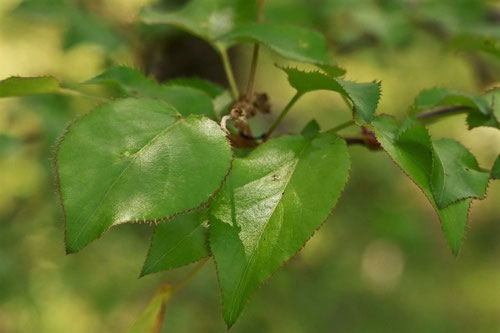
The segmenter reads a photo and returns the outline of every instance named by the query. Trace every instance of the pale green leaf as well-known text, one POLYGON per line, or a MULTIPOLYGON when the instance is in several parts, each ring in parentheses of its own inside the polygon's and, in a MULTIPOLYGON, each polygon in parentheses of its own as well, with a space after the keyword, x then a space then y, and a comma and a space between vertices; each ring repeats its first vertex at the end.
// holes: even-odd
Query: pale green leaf
POLYGON ((208 221, 207 209, 188 213, 180 215, 169 221, 162 222, 156 225, 148 254, 142 270, 141 276, 186 265, 192 263, 210 255, 210 251, 208 245, 208 230, 206 224, 208 221))
POLYGON ((230 146, 225 134, 216 123, 202 116, 191 116, 185 119, 176 111, 162 101, 145 99, 124 99, 100 107, 82 118, 70 127, 59 147, 57 155, 57 167, 60 183, 60 193, 65 210, 66 224, 66 244, 68 252, 75 252, 97 238, 111 226, 127 222, 154 221, 164 219, 199 206, 207 201, 221 185, 230 167, 232 156, 230 146))
POLYGON ((431 140, 426 128, 413 118, 408 118, 403 124, 391 117, 387 116, 380 116, 375 118, 373 124, 377 139, 391 158, 416 184, 424 193, 427 197, 436 211, 441 221, 441 225, 448 243, 453 253, 457 255, 460 250, 465 231, 471 199, 463 199, 455 202, 442 209, 440 209, 435 201, 431 185, 431 180, 433 160, 433 153, 431 140))
POLYGON ((0 98, 5 97, 9 97, 24 96, 42 94, 54 93, 58 93, 60 89, 59 82, 55 78, 51 77, 11 77, 4 80, 0 81, 0 98))
POLYGON ((331 70, 330 74, 333 73, 333 68, 337 68, 336 75, 343 75, 344 71, 335 66, 328 49, 328 45, 326 40, 323 35, 315 31, 300 27, 283 25, 249 23, 244 25, 239 26, 220 38, 220 40, 227 44, 233 44, 237 42, 242 42, 261 43, 268 47, 280 55, 288 59, 327 67, 331 70))
POLYGON ((288 260, 301 249, 314 232, 327 218, 334 207, 348 178, 350 165, 349 157, 345 141, 331 134, 324 133, 311 140, 307 139, 303 135, 285 136, 270 140, 257 148, 244 158, 236 158, 227 181, 211 205, 210 210, 210 243, 212 252, 215 257, 223 299, 223 312, 226 323, 229 327, 234 323, 253 292, 263 281, 267 279, 288 260))
POLYGON ((123 66, 119 66, 110 69, 85 83, 92 84, 104 84, 115 88, 119 90, 122 96, 145 97, 161 99, 165 101, 174 107, 184 116, 188 116, 192 114, 204 114, 215 120, 214 107, 211 98, 202 90, 184 85, 167 84, 165 85, 159 84, 155 81, 147 77, 137 69, 123 66))
POLYGON ((150 302, 133 325, 127 332, 130 333, 158 333, 161 329, 164 320, 165 310, 166 304, 171 297, 174 291, 175 286, 165 285, 158 291, 150 302))
POLYGON ((437 141, 433 142, 434 155, 431 185, 437 205, 441 208, 445 207, 456 201, 467 198, 484 198, 487 188, 490 175, 480 169, 476 159, 466 148, 456 141, 449 139, 442 139, 437 141))
POLYGON ((354 117, 357 122, 361 124, 366 124, 371 122, 375 114, 381 94, 380 88, 380 84, 375 82, 367 83, 359 83, 342 79, 337 77, 333 77, 318 71, 308 72, 293 68, 279 67, 287 73, 289 83, 297 90, 298 94, 302 95, 308 92, 320 90, 329 90, 339 93, 352 102, 353 106, 354 117))
POLYGON ((257 15, 257 2, 246 0, 192 0, 179 10, 173 12, 150 8, 144 8, 139 17, 143 23, 150 24, 163 24, 177 27, 201 38, 208 42, 219 52, 226 49, 229 45, 217 39, 221 36, 231 31, 241 24, 256 21, 257 15))

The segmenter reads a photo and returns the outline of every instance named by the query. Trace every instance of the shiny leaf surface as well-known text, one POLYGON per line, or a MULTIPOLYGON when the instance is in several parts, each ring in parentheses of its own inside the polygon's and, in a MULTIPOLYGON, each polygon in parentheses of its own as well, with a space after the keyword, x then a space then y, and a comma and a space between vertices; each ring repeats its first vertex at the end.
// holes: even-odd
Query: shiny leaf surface
POLYGON ((61 195, 66 217, 66 244, 68 252, 75 252, 97 238, 111 226, 127 222, 152 221, 167 218, 179 213, 198 207, 209 199, 220 186, 230 167, 232 156, 230 146, 223 131, 216 123, 202 116, 193 116, 183 119, 178 112, 161 101, 142 99, 124 99, 100 107, 85 116, 71 126, 60 145, 57 155, 57 162, 61 195))
POLYGON ((251 295, 257 287, 296 253, 300 250, 318 227, 327 219, 348 179, 350 163, 345 142, 332 134, 321 134, 311 141, 301 135, 280 137, 269 141, 257 148, 246 157, 235 159, 230 176, 210 207, 210 241, 211 249, 216 261, 223 298, 223 310, 226 323, 229 327, 234 323, 251 295))

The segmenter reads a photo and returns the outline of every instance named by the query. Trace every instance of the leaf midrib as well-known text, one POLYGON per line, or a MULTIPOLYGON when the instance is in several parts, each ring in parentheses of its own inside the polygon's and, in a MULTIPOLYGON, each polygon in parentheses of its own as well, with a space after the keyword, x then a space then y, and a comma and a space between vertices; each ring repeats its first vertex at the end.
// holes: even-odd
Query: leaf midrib
MULTIPOLYGON (((164 129, 162 130, 150 140, 141 148, 137 152, 133 154, 128 163, 124 168, 120 174, 110 186, 102 198, 96 206, 92 213, 87 219, 83 226, 74 238, 74 242, 77 242, 85 229, 87 228, 90 222, 102 205, 105 200, 111 192, 114 187, 123 176, 128 169, 141 153, 145 149, 151 145, 161 136, 166 133, 170 130, 176 125, 180 123, 185 119, 182 118, 169 125, 164 129)), ((116 223, 113 221, 112 225, 116 223)), ((78 222, 75 223, 78 224, 78 222)))
MULTIPOLYGON (((283 195, 274 208, 267 221, 263 231, 260 235, 257 242, 257 246, 253 249, 249 260, 247 266, 246 264, 245 270, 240 280, 239 280, 237 289, 231 307, 231 311, 229 315, 229 319, 231 322, 235 309, 235 305, 240 295, 243 283, 254 259, 258 248, 259 248, 261 238, 266 231, 269 225, 269 222, 274 214, 275 210, 279 205, 283 197, 283 195)), ((304 152, 310 145, 312 141, 310 141, 305 144, 301 152, 300 152, 292 169, 293 170, 288 178, 284 187, 284 191, 286 192, 286 189, 295 172, 298 163, 304 152)), ((234 191, 232 191, 231 196, 234 201, 234 191)))

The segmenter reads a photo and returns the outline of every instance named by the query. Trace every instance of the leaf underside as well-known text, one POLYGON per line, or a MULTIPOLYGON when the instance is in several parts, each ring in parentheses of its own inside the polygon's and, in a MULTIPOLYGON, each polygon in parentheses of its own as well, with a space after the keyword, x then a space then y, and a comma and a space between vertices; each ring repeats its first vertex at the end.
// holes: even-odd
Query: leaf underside
POLYGON ((206 224, 208 220, 208 212, 206 208, 200 211, 196 211, 180 215, 169 221, 162 222, 155 226, 154 234, 148 254, 142 270, 141 276, 186 265, 192 263, 210 255, 208 243, 208 230, 206 224))
POLYGON ((434 198, 431 184, 433 164, 433 150, 431 140, 426 128, 416 120, 412 118, 408 118, 405 122, 401 123, 393 118, 388 116, 378 116, 373 123, 377 139, 385 150, 396 164, 408 175, 425 194, 436 211, 441 221, 442 228, 448 243, 453 253, 457 255, 460 250, 465 231, 471 199, 463 199, 453 202, 444 208, 440 208, 434 198))
POLYGON ((223 310, 226 323, 229 327, 234 323, 254 290, 275 271, 301 249, 314 232, 327 218, 334 206, 348 178, 350 163, 345 141, 331 134, 320 134, 313 139, 308 139, 301 135, 286 136, 271 140, 257 148, 245 158, 235 158, 232 171, 225 184, 210 206, 210 246, 216 261, 218 274, 223 297, 223 310))
POLYGON ((75 252, 97 238, 111 226, 126 222, 156 221, 195 208, 206 202, 220 186, 230 167, 232 156, 230 146, 224 133, 216 123, 202 116, 191 116, 185 119, 174 109, 161 101, 145 99, 124 99, 99 107, 72 125, 61 142, 57 155, 57 162, 61 196, 66 216, 66 244, 68 252, 75 252))

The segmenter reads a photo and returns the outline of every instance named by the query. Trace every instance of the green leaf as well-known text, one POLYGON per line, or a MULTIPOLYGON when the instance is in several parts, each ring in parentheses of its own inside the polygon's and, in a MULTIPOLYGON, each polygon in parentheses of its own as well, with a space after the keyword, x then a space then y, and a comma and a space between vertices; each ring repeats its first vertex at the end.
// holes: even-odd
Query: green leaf
POLYGON ((140 17, 141 21, 147 24, 164 24, 174 26, 203 39, 212 45, 219 53, 229 46, 226 42, 218 41, 219 37, 229 32, 239 25, 250 22, 256 21, 257 15, 257 2, 245 0, 192 0, 178 11, 170 12, 166 12, 150 8, 146 8, 141 12, 140 17))
POLYGON ((195 208, 208 201, 221 184, 230 167, 232 156, 229 142, 218 124, 202 116, 193 116, 183 119, 179 113, 161 101, 144 99, 123 99, 100 107, 79 120, 70 127, 59 147, 57 154, 57 166, 60 185, 60 193, 65 210, 66 224, 66 244, 68 252, 75 252, 97 238, 111 226, 127 222, 158 221, 195 208))
POLYGON ((491 178, 494 179, 500 179, 500 155, 499 155, 495 162, 491 172, 491 178))
POLYGON ((128 331, 128 333, 155 333, 159 332, 163 324, 166 304, 171 297, 174 291, 175 286, 165 285, 158 291, 148 305, 141 314, 137 320, 133 325, 128 331))
POLYGON ((308 139, 311 139, 315 137, 319 134, 320 130, 320 126, 317 121, 313 119, 307 124, 306 125, 301 132, 302 135, 308 139))
POLYGON ((330 76, 318 71, 308 72, 302 71, 294 68, 280 67, 283 71, 287 72, 289 84, 297 90, 298 94, 302 95, 308 92, 320 90, 328 90, 338 92, 353 103, 353 107, 354 117, 357 122, 361 124, 366 124, 371 122, 375 114, 381 94, 380 88, 380 84, 375 82, 369 83, 359 83, 351 81, 347 81, 340 78, 330 76))
POLYGON ((209 95, 212 100, 213 105, 216 115, 220 116, 228 113, 230 108, 234 102, 233 98, 230 92, 215 84, 211 82, 202 79, 194 78, 178 78, 169 81, 165 84, 167 85, 191 87, 202 91, 209 95))
POLYGON ((333 68, 337 68, 338 75, 342 75, 345 71, 336 67, 330 55, 326 40, 323 35, 315 31, 300 27, 283 25, 249 23, 244 25, 239 26, 220 38, 225 44, 233 44, 237 42, 241 42, 262 43, 280 55, 288 59, 311 64, 333 68))
POLYGON ((201 114, 206 115, 215 120, 214 107, 211 98, 202 90, 182 85, 173 85, 175 84, 161 85, 147 77, 139 70, 123 66, 118 66, 110 69, 85 83, 92 84, 104 84, 115 88, 119 90, 122 96, 145 97, 161 99, 172 105, 180 113, 184 116, 188 116, 192 114, 201 114))
POLYGON ((329 133, 323 133, 312 140, 306 139, 303 135, 285 136, 270 140, 257 148, 246 157, 234 159, 232 170, 225 185, 212 203, 210 209, 210 243, 212 252, 215 257, 223 299, 223 310, 226 323, 229 327, 234 323, 254 290, 301 249, 314 232, 327 218, 334 207, 348 179, 350 164, 349 157, 345 141, 329 133))
POLYGON ((11 77, 4 80, 0 81, 0 98, 5 97, 9 97, 24 96, 42 94, 55 93, 59 92, 60 88, 59 82, 55 78, 51 77, 11 77))
POLYGON ((436 211, 441 221, 442 228, 448 243, 453 253, 457 255, 460 250, 465 231, 471 199, 463 199, 455 202, 442 209, 437 204, 434 197, 431 185, 431 180, 433 161, 433 152, 431 140, 426 128, 414 118, 408 118, 405 122, 401 123, 393 118, 388 116, 380 116, 375 118, 373 124, 377 139, 391 158, 403 171, 407 175, 411 178, 427 197, 436 211))
POLYGON ((68 49, 85 42, 95 43, 108 50, 114 51, 124 44, 124 38, 119 30, 113 27, 105 20, 92 14, 84 4, 80 5, 76 4, 72 1, 50 0, 24 0, 11 12, 14 14, 26 16, 31 24, 33 19, 39 19, 48 21, 49 23, 60 22, 64 24, 66 29, 63 38, 62 45, 64 49, 68 49))
POLYGON ((456 201, 467 198, 484 198, 487 188, 490 175, 480 169, 475 157, 463 146, 459 143, 450 139, 443 139, 433 142, 434 160, 431 183, 436 203, 441 209, 456 201))
POLYGON ((154 234, 148 254, 142 270, 141 276, 161 271, 179 267, 192 263, 210 255, 210 251, 208 245, 208 232, 206 224, 208 221, 208 211, 204 209, 202 210, 180 215, 169 221, 159 223, 155 228, 154 234))
POLYGON ((412 108, 412 114, 417 114, 423 111, 440 107, 456 106, 458 107, 462 106, 467 108, 458 111, 468 113, 467 121, 470 129, 481 126, 488 126, 500 128, 500 123, 495 117, 489 99, 484 96, 479 96, 442 88, 432 88, 423 91, 416 97, 414 105, 412 108))
POLYGON ((471 35, 463 35, 456 38, 452 42, 452 47, 460 49, 469 50, 475 50, 484 52, 492 55, 500 59, 500 41, 495 38, 487 36, 471 35))

